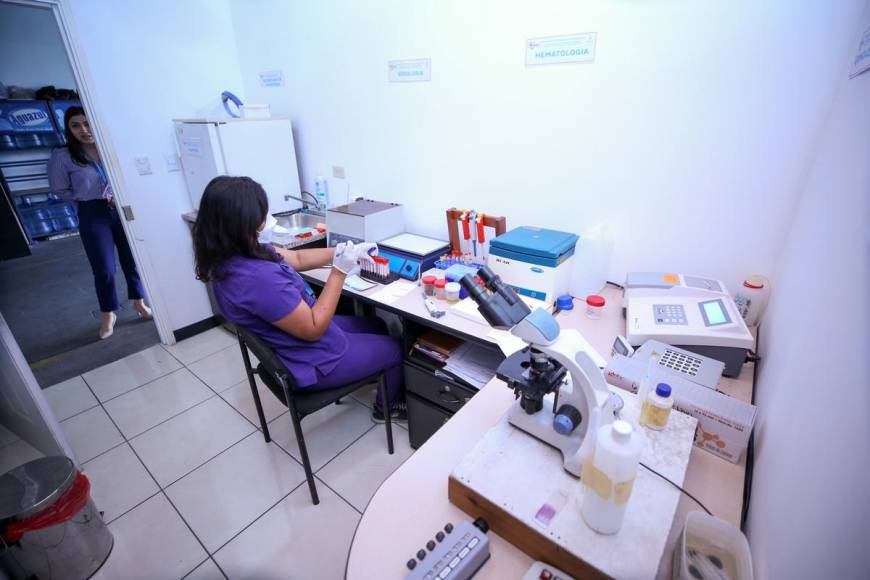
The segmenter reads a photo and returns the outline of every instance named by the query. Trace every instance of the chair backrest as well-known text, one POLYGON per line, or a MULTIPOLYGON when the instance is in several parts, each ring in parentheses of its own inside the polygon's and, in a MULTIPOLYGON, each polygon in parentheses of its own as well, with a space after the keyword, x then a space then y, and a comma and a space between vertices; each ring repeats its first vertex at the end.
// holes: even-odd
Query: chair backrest
POLYGON ((283 363, 270 347, 265 344, 261 339, 249 331, 236 325, 236 331, 241 341, 256 357, 267 371, 277 377, 282 376, 292 390, 295 386, 295 381, 283 363))

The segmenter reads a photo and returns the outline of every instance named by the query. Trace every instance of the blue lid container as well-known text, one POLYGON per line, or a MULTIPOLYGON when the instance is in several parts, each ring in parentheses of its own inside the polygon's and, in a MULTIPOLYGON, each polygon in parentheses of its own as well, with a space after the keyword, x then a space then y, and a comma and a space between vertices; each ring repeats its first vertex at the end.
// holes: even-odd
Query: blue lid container
POLYGON ((670 385, 666 383, 659 383, 656 388, 656 394, 664 398, 670 397, 672 390, 670 385))
POLYGON ((557 266, 573 255, 578 236, 572 233, 527 226, 522 226, 505 233, 493 239, 490 243, 490 254, 534 264, 553 267, 557 266))

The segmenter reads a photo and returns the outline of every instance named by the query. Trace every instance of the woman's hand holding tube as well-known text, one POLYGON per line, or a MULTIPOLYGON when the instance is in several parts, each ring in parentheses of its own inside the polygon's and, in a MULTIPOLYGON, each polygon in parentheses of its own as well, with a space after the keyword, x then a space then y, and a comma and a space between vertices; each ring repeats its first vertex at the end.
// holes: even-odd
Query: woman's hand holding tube
POLYGON ((359 247, 354 245, 351 241, 341 243, 336 246, 332 264, 333 268, 338 270, 349 276, 353 275, 359 272, 360 268, 358 263, 359 257, 359 247))

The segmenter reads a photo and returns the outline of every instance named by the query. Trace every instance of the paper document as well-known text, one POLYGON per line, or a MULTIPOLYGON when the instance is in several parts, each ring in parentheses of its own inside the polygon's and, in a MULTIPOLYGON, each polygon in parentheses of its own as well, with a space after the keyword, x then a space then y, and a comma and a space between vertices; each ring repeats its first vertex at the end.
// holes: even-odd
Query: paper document
POLYGON ((370 296, 371 299, 387 304, 392 304, 407 294, 412 290, 418 287, 416 283, 404 279, 400 279, 385 286, 370 296))
MULTIPOLYGON (((458 315, 483 325, 489 326, 483 316, 479 313, 477 305, 471 298, 466 298, 450 307, 450 311, 458 315)), ((552 312, 553 305, 537 299, 526 296, 519 296, 528 306, 532 311, 539 307, 544 309, 548 312, 552 312)))
POLYGON ((482 346, 466 342, 457 348, 449 357, 443 369, 476 387, 481 388, 494 377, 497 369, 503 358, 499 352, 482 346))
POLYGON ((375 286, 375 283, 363 279, 357 275, 352 275, 354 276, 346 277, 344 283, 344 287, 354 291, 361 292, 369 289, 375 286))

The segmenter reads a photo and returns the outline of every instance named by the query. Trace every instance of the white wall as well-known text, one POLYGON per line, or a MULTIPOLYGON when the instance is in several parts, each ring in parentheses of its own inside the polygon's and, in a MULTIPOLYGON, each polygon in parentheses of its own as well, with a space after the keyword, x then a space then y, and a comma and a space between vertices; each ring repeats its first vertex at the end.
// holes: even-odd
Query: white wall
POLYGON ((77 30, 95 86, 96 96, 123 172, 124 200, 133 206, 136 218, 132 224, 137 238, 147 251, 155 282, 164 298, 163 314, 168 314, 172 328, 177 329, 204 319, 212 315, 203 284, 194 278, 191 240, 187 225, 181 220, 181 214, 193 209, 181 172, 168 172, 163 155, 177 151, 171 119, 194 116, 218 102, 221 91, 228 89, 243 94, 234 36, 227 2, 216 0, 125 2, 104 2, 100 0, 75 0, 71 5, 77 30), (149 156, 153 175, 137 175, 134 157, 149 156))
MULTIPOLYGON (((673 270, 721 276, 733 289, 748 272, 771 273, 819 130, 861 2, 771 0, 766 2, 663 0, 636 2, 558 0, 525 2, 443 0, 438 2, 230 0, 246 91, 252 102, 269 102, 275 113, 290 115, 295 123, 302 181, 311 190, 316 174, 330 175, 332 165, 344 165, 353 193, 405 204, 405 220, 413 231, 445 236, 444 209, 453 205, 506 215, 509 226, 540 225, 579 232, 605 220, 617 231, 612 277, 620 280, 626 270, 673 270), (524 42, 526 38, 586 31, 598 32, 597 61, 593 64, 524 68, 524 42), (388 59, 432 57, 432 83, 388 84, 388 59), (258 71, 284 69, 285 88, 259 87, 258 71)), ((341 201, 347 184, 332 179, 331 196, 341 201)))
MULTIPOLYGON (((870 72, 848 81, 846 58, 836 68, 839 87, 792 224, 780 262, 769 311, 761 330, 763 360, 756 389, 759 412, 756 428, 756 452, 748 531, 759 579, 867 578, 870 567, 870 487, 870 379, 870 305, 870 125, 870 72)), ((849 33, 850 62, 858 43, 858 35, 849 33)), ((870 27, 869 3, 860 30, 870 27)))
POLYGON ((38 88, 48 85, 54 85, 59 88, 75 89, 76 84, 54 16, 49 9, 9 4, 0 4, 0 81, 6 85, 14 85, 29 88, 38 88))

